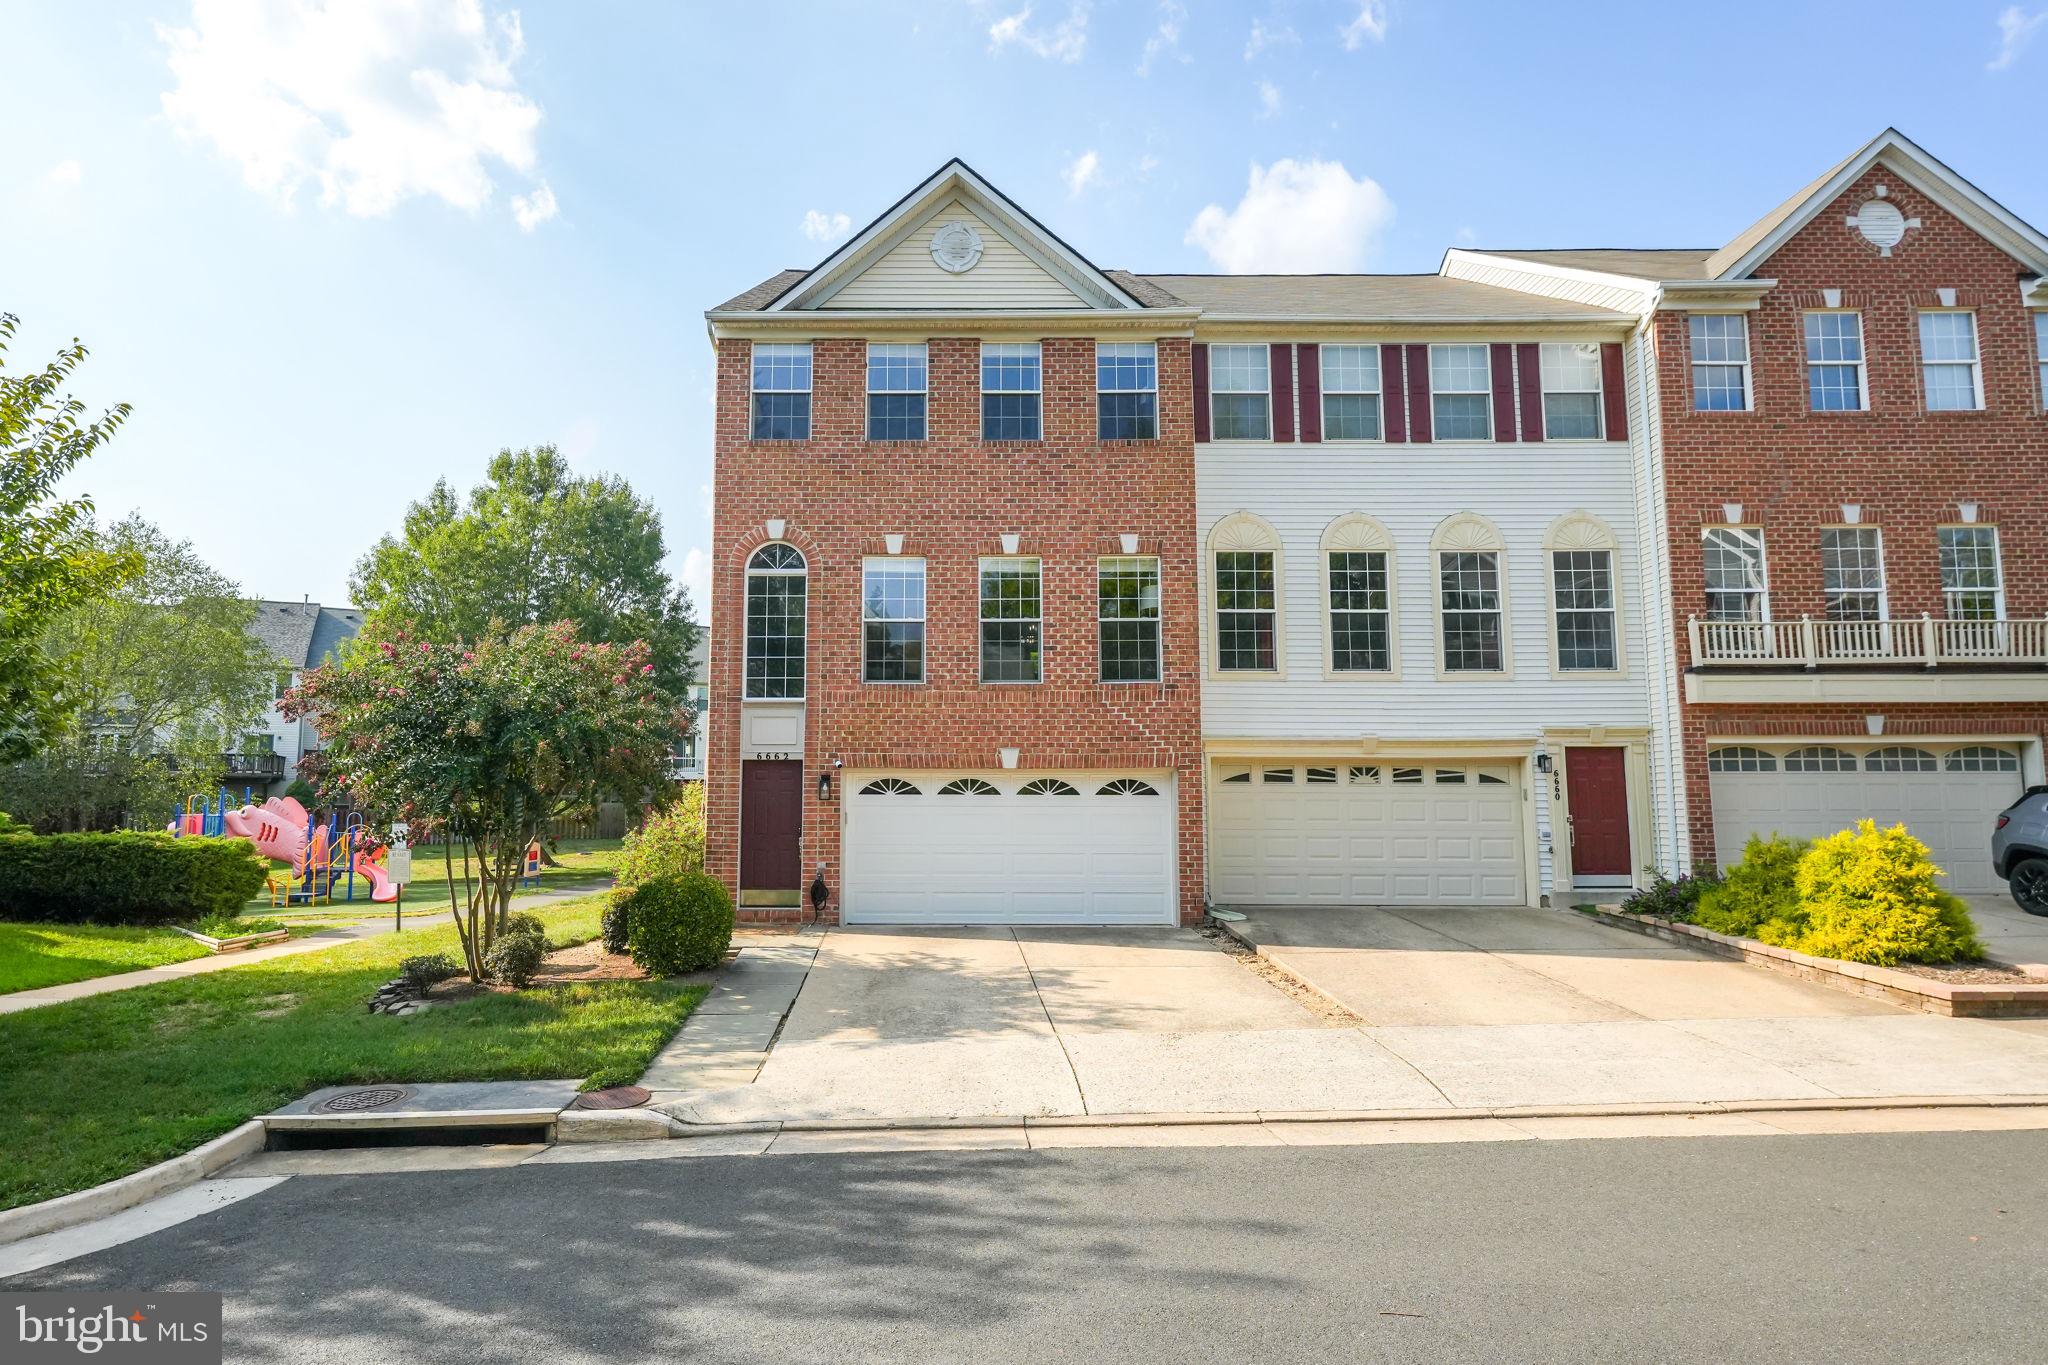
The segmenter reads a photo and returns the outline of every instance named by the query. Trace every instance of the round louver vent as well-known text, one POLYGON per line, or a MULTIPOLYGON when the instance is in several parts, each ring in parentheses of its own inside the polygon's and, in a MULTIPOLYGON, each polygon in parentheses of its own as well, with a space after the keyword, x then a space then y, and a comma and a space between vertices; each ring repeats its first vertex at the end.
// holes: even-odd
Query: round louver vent
POLYGON ((1855 222, 1859 234, 1872 244, 1886 251, 1898 244, 1905 234, 1906 224, 1904 216, 1895 205, 1885 200, 1874 199, 1864 204, 1858 209, 1855 222))

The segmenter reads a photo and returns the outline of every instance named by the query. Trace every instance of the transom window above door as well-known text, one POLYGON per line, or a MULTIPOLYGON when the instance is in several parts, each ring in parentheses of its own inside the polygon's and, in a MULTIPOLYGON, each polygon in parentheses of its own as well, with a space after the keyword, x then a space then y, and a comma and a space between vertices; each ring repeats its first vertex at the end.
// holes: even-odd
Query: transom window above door
POLYGON ((794 700, 805 696, 807 566, 801 553, 786 543, 772 543, 759 548, 748 560, 745 587, 745 696, 751 699, 794 700))

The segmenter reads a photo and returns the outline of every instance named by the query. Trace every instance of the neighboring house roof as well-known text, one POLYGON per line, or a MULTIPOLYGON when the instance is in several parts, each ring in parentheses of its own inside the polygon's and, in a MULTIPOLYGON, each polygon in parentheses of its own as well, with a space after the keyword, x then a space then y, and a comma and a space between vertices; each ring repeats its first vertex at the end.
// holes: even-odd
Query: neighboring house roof
POLYGON ((359 634, 363 624, 363 612, 353 607, 331 608, 319 607, 319 615, 306 661, 307 665, 321 665, 331 660, 341 644, 359 634))
POLYGON ((783 270, 718 306, 713 312, 740 312, 757 311, 765 308, 807 274, 805 269, 791 268, 783 270))
POLYGON ((1141 278, 1212 317, 1259 319, 1332 319, 1399 322, 1464 322, 1569 318, 1590 321, 1624 320, 1626 315, 1602 308, 1438 275, 1148 275, 1141 278))
POLYGON ((314 603, 258 600, 250 631, 268 651, 295 669, 314 666, 331 658, 341 642, 354 637, 361 629, 364 614, 354 607, 329 608, 314 603))
POLYGON ((1596 248, 1580 249, 1465 249, 1468 255, 1501 258, 1579 270, 1652 280, 1706 280, 1706 263, 1715 253, 1713 248, 1665 249, 1596 248))

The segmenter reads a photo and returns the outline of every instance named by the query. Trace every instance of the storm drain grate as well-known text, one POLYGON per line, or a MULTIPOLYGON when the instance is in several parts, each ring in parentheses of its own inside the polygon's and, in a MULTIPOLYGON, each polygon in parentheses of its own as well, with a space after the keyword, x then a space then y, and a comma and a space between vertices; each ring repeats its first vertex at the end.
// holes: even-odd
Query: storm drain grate
POLYGON ((397 1086, 382 1086, 361 1088, 340 1093, 320 1102, 315 1108, 320 1112, 335 1113, 359 1113, 386 1108, 407 1098, 413 1093, 410 1088, 397 1086))

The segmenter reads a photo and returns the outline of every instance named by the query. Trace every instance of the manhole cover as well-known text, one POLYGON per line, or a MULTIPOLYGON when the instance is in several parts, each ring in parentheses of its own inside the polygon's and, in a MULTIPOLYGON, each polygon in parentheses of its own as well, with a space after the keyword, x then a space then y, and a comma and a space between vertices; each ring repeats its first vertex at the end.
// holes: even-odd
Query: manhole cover
POLYGON ((628 1085, 581 1093, 573 1103, 572 1108, 588 1110, 610 1110, 636 1107, 646 1104, 651 1097, 651 1091, 640 1086, 628 1085))
POLYGON ((353 1113, 382 1109, 409 1097, 412 1092, 406 1087, 384 1086, 363 1088, 340 1093, 320 1102, 315 1107, 318 1111, 333 1113, 353 1113))

